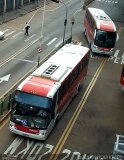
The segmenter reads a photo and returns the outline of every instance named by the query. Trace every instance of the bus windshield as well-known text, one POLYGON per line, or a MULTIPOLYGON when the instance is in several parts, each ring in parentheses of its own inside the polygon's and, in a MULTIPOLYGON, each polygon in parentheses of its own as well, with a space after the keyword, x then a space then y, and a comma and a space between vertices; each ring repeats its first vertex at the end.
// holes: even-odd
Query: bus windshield
POLYGON ((49 123, 51 119, 52 112, 48 110, 42 109, 40 108, 27 105, 15 102, 15 103, 12 109, 11 120, 13 122, 21 125, 26 126, 30 128, 41 129, 46 129, 49 124, 49 123))
POLYGON ((52 103, 50 98, 39 96, 34 94, 30 94, 25 92, 19 91, 17 91, 15 96, 15 100, 18 102, 23 103, 29 105, 40 107, 45 109, 49 109, 51 107, 51 103, 52 103))
POLYGON ((99 47, 106 48, 114 48, 116 40, 116 32, 110 32, 99 30, 97 30, 96 32, 95 41, 94 39, 94 44, 99 47))
POLYGON ((12 109, 11 120, 12 122, 25 126, 32 128, 39 129, 46 129, 49 124, 51 120, 52 115, 52 111, 50 109, 51 104, 51 100, 49 98, 37 96, 22 92, 19 92, 15 97, 15 101, 12 109))

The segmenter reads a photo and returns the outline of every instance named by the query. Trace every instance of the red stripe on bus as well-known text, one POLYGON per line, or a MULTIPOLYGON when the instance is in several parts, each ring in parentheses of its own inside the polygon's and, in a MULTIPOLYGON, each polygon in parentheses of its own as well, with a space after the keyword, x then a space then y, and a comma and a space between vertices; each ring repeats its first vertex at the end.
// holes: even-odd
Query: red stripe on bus
POLYGON ((39 133, 39 129, 32 129, 22 126, 18 124, 15 124, 15 128, 21 131, 32 134, 38 134, 39 133))

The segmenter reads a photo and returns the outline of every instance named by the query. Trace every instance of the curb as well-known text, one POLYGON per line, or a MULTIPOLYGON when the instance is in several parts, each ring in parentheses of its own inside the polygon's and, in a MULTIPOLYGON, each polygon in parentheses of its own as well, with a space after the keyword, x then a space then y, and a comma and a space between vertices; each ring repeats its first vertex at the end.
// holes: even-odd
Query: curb
POLYGON ((4 117, 0 119, 0 127, 2 125, 5 120, 9 117, 11 110, 10 110, 3 116, 4 117))

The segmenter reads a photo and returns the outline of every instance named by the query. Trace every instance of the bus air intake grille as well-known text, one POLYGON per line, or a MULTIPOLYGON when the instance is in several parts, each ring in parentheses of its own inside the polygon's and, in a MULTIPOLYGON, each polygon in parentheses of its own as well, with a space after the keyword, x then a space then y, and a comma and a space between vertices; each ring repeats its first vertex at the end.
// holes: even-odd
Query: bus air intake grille
POLYGON ((56 65, 52 65, 48 68, 46 68, 48 69, 43 72, 48 75, 52 75, 54 73, 52 72, 56 72, 54 71, 59 67, 56 65))

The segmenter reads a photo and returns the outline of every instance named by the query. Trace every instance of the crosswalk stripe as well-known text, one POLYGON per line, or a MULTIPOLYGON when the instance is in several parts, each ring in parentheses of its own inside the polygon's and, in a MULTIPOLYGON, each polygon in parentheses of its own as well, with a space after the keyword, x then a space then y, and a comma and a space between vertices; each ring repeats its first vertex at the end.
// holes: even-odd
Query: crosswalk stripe
POLYGON ((17 31, 11 31, 13 32, 9 32, 9 33, 5 35, 6 37, 16 32, 17 31))
POLYGON ((19 32, 13 36, 12 37, 14 38, 23 33, 24 32, 19 32))
POLYGON ((0 44, 1 44, 7 41, 9 39, 7 38, 5 39, 1 41, 0 40, 0 44))
POLYGON ((35 36, 37 35, 35 34, 34 34, 23 41, 27 42, 28 41, 35 36))
POLYGON ((118 48, 115 52, 114 57, 117 57, 120 51, 118 48))
POLYGON ((48 46, 52 44, 53 42, 57 40, 56 36, 55 38, 50 41, 47 45, 48 46))
POLYGON ((3 31, 4 33, 10 30, 11 29, 7 29, 3 31))

